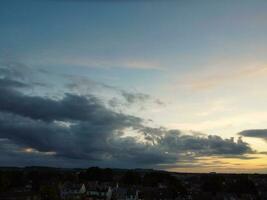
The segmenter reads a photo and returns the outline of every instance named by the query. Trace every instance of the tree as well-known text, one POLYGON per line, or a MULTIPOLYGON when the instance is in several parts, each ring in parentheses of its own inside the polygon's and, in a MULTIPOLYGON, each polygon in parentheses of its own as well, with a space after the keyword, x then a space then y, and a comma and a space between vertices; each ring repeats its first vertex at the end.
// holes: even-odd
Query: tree
POLYGON ((40 189, 41 199, 44 200, 58 200, 60 199, 58 189, 55 185, 43 185, 43 187, 42 185, 40 189))
POLYGON ((136 185, 141 183, 141 179, 140 175, 136 172, 132 170, 128 170, 123 176, 122 179, 122 183, 126 184, 127 185, 136 185))

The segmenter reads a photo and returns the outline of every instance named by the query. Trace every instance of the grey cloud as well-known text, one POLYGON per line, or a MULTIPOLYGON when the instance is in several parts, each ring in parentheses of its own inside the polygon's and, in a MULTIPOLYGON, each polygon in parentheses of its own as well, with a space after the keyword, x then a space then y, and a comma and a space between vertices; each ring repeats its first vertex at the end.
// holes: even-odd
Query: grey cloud
POLYGON ((214 135, 210 135, 206 137, 201 137, 190 135, 184 135, 178 130, 170 130, 172 131, 167 131, 165 135, 155 139, 159 146, 168 152, 173 153, 188 153, 186 152, 192 153, 198 156, 220 155, 225 156, 237 155, 241 155, 249 153, 255 153, 250 147, 248 143, 243 142, 241 138, 239 138, 236 143, 233 139, 224 139, 218 136, 214 135))
POLYGON ((127 103, 132 104, 138 102, 143 102, 151 98, 150 97, 150 96, 146 94, 140 93, 130 93, 125 91, 121 91, 122 96, 124 97, 127 102, 127 103))
MULTIPOLYGON (((189 152, 194 156, 221 155, 240 155, 252 152, 251 148, 241 140, 235 142, 230 139, 223 139, 217 136, 200 137, 184 135, 178 130, 168 130, 165 128, 154 128, 145 126, 142 119, 136 117, 115 112, 106 108, 97 97, 84 97, 68 94, 62 99, 57 101, 42 97, 33 97, 11 90, 4 95, 0 97, 1 106, 0 125, 0 138, 6 138, 15 144, 21 146, 33 148, 41 152, 56 152, 55 157, 63 158, 67 160, 76 159, 80 162, 87 160, 93 161, 99 164, 111 162, 115 164, 123 162, 133 166, 154 166, 158 164, 168 164, 175 163, 186 157, 192 159, 190 155, 183 156, 189 152), (130 128, 136 131, 145 138, 145 142, 138 142, 134 137, 121 137, 121 133, 130 128), (3 107, 6 95, 14 107, 8 106, 3 107), (27 109, 21 107, 21 102, 27 109), (27 108, 27 103, 32 106, 27 108), (59 123, 56 121, 62 121, 65 123, 59 123)), ((4 104, 11 104, 7 102, 4 104)))
POLYGON ((177 138, 173 137, 173 136, 165 138, 163 141, 169 143, 167 142, 173 143, 174 141, 176 142, 172 145, 175 147, 179 149, 196 152, 197 154, 202 155, 241 155, 247 153, 253 153, 253 152, 247 143, 243 142, 240 137, 237 142, 234 142, 234 140, 228 139, 222 139, 221 137, 213 135, 209 135, 208 137, 199 137, 184 135, 177 138))
MULTIPOLYGON (((111 112, 101 104, 100 100, 93 96, 92 95, 82 96, 70 94, 65 94, 64 98, 60 100, 55 100, 43 97, 35 96, 29 96, 17 91, 10 89, 0 87, 1 96, 0 99, 0 110, 13 113, 34 119, 39 119, 47 121, 60 120, 62 121, 67 120, 73 120, 90 121, 91 123, 100 124, 104 121, 112 123, 111 120, 117 119, 121 121, 121 123, 125 123, 126 121, 123 114, 119 114, 114 112, 111 112)), ((140 122, 142 119, 132 116, 127 117, 132 121, 140 122)))
POLYGON ((162 100, 158 99, 154 99, 156 100, 154 101, 157 105, 164 106, 165 104, 162 100))
POLYGON ((161 106, 165 105, 165 103, 159 99, 154 98, 148 94, 138 92, 126 91, 121 89, 117 87, 106 84, 92 80, 86 77, 79 76, 75 76, 63 75, 67 78, 71 80, 71 83, 66 84, 66 88, 67 88, 74 92, 78 92, 80 94, 96 93, 100 91, 105 92, 109 92, 113 93, 118 97, 113 97, 108 101, 108 105, 113 108, 120 107, 125 107, 133 105, 142 105, 145 103, 152 103, 156 105, 161 106))
POLYGON ((24 80, 28 78, 29 78, 29 74, 33 73, 32 72, 32 70, 27 66, 21 63, 12 61, 5 62, 5 61, 0 60, 0 77, 4 78, 17 79, 24 80))
MULTIPOLYGON (((18 164, 25 164, 29 163, 29 158, 33 158, 33 162, 42 164, 47 163, 53 165, 59 164, 65 166, 72 166, 74 159, 77 166, 85 166, 91 164, 118 167, 153 167, 163 164, 174 164, 178 162, 192 161, 197 158, 203 156, 221 156, 234 157, 243 156, 249 153, 253 153, 251 147, 240 139, 236 142, 232 139, 224 139, 218 136, 211 136, 185 135, 179 130, 169 130, 163 127, 151 127, 147 126, 142 118, 129 115, 109 109, 101 100, 94 95, 90 94, 86 95, 79 95, 71 93, 66 93, 59 99, 53 99, 46 96, 29 95, 25 90, 24 83, 9 75, 0 79, 0 139, 1 143, 0 154, 0 161, 3 162, 14 164, 16 159, 18 164), (144 139, 124 135, 129 129, 139 134, 144 139), (24 152, 22 148, 32 148, 37 152, 24 152), (56 152, 52 155, 46 155, 46 152, 56 152)), ((142 94, 134 95, 124 92, 125 97, 129 103, 132 102, 145 100, 148 96, 142 94)))
POLYGON ((5 88, 21 88, 28 87, 29 85, 25 83, 18 81, 7 78, 4 78, 0 79, 0 87, 5 88))
POLYGON ((245 130, 238 133, 240 135, 247 137, 252 137, 259 138, 263 139, 267 141, 267 129, 252 129, 248 130, 245 130))
POLYGON ((151 105, 162 106, 167 105, 158 98, 153 97, 148 94, 140 92, 135 92, 131 90, 127 91, 115 86, 96 81, 86 76, 76 75, 60 74, 68 82, 64 85, 66 90, 73 94, 77 94, 85 96, 86 95, 103 96, 103 102, 110 108, 118 112, 127 112, 128 108, 133 108, 142 110, 146 108, 147 106, 151 105))
MULTIPOLYGON (((15 144, 24 147, 30 147, 41 152, 56 152, 56 157, 68 159, 76 159, 80 161, 88 160, 97 162, 105 162, 110 161, 114 162, 139 163, 139 165, 154 164, 171 160, 164 153, 155 146, 149 146, 139 143, 131 137, 125 138, 120 138, 116 136, 115 131, 129 126, 129 124, 122 125, 119 121, 116 124, 115 122, 103 124, 96 124, 88 122, 80 122, 69 127, 62 127, 57 124, 44 122, 39 120, 35 120, 11 114, 1 113, 0 122, 0 138, 6 138, 15 144)), ((176 160, 172 159, 173 163, 176 160)))
POLYGON ((61 166, 68 167, 79 167, 83 165, 83 166, 87 166, 88 162, 84 161, 75 162, 76 160, 69 159, 68 158, 69 162, 66 162, 66 158, 60 157, 50 156, 52 155, 47 154, 47 152, 34 152, 32 153, 23 151, 22 146, 14 144, 10 140, 4 139, 6 140, 0 139, 0 156, 1 166, 44 166, 63 167, 61 166))
POLYGON ((34 80, 36 79, 35 77, 36 75, 40 76, 40 74, 44 74, 44 72, 39 70, 35 70, 22 63, 13 61, 9 61, 7 62, 1 61, 1 57, 0 60, 0 79, 1 83, 0 84, 3 88, 4 86, 9 87, 21 87, 19 88, 25 87, 32 88, 37 86, 41 87, 45 87, 46 85, 45 83, 39 80, 34 80))
POLYGON ((129 92, 122 90, 120 90, 120 92, 123 98, 125 99, 126 103, 127 106, 135 104, 138 105, 146 103, 149 103, 154 104, 160 106, 164 106, 165 104, 164 102, 159 99, 156 99, 149 95, 149 94, 134 92, 129 92))

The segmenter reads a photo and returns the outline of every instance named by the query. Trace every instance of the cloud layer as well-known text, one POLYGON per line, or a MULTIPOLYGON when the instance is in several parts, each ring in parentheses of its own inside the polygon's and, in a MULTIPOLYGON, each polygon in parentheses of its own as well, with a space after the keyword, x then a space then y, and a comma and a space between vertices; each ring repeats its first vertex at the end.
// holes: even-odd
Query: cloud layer
MULTIPOLYGON (((251 147, 240 138, 235 142, 233 138, 229 139, 224 139, 218 136, 213 135, 207 136, 199 136, 191 134, 185 134, 179 130, 169 130, 163 127, 151 127, 147 125, 145 120, 141 118, 121 112, 117 112, 105 105, 100 98, 92 94, 76 94, 66 90, 63 95, 56 98, 53 98, 44 93, 35 94, 29 93, 30 88, 34 87, 34 84, 30 85, 22 76, 20 73, 15 73, 17 69, 9 66, 2 66, 1 70, 4 72, 0 80, 0 160, 5 165, 31 165, 29 164, 85 167, 89 165, 95 165, 115 167, 158 167, 161 165, 174 165, 178 163, 189 162, 193 162, 198 158, 204 156, 240 157, 249 153, 253 153, 251 147)), ((133 101, 141 101, 149 97, 145 94, 135 95, 128 93, 122 93, 122 97, 127 99, 130 104, 133 101)))
POLYGON ((267 129, 252 129, 248 130, 245 130, 240 132, 239 135, 247 137, 251 137, 265 139, 263 140, 267 141, 267 129))

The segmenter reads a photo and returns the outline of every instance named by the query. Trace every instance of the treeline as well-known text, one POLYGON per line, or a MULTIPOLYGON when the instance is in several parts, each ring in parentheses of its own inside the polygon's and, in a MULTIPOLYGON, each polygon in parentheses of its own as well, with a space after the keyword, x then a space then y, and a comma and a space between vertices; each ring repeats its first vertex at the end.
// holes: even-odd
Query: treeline
POLYGON ((161 184, 168 187, 174 187, 183 190, 185 190, 182 185, 181 182, 169 173, 167 172, 163 172, 155 171, 151 172, 141 173, 138 171, 133 170, 129 170, 124 172, 115 172, 110 169, 103 169, 96 167, 91 167, 93 168, 88 168, 86 171, 79 174, 80 180, 98 181, 103 182, 116 182, 120 184, 121 185, 130 186, 134 186, 139 185, 137 186, 152 187, 158 187, 160 183, 161 184))
POLYGON ((245 174, 227 175, 215 174, 211 174, 213 175, 203 175, 201 178, 200 182, 201 188, 203 192, 220 193, 233 193, 238 195, 239 194, 249 194, 258 195, 258 192, 256 187, 253 181, 249 179, 249 175, 245 174))
POLYGON ((79 183, 89 181, 110 182, 117 183, 121 186, 135 186, 156 187, 162 184, 167 187, 171 190, 175 190, 181 192, 186 192, 185 188, 181 182, 167 172, 158 172, 156 171, 144 173, 140 173, 139 171, 131 170, 114 171, 114 170, 108 168, 104 169, 97 167, 92 167, 85 170, 62 170, 50 168, 44 169, 35 168, 23 170, 0 170, 0 192, 7 191, 18 187, 22 187, 28 184, 32 185, 32 191, 36 192, 40 192, 42 190, 48 190, 47 187, 58 188, 58 185, 62 184, 68 181, 74 183, 79 183))

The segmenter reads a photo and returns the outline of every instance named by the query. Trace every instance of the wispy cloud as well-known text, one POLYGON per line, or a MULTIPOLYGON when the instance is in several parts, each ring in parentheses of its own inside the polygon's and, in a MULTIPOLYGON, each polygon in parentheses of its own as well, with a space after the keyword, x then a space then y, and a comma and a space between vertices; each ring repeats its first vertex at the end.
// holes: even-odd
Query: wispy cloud
POLYGON ((40 60, 42 60, 43 64, 61 65, 76 66, 88 67, 93 68, 97 68, 110 69, 115 68, 128 69, 149 70, 163 70, 162 66, 157 62, 140 58, 120 58, 114 59, 116 58, 109 59, 111 58, 101 57, 93 58, 89 56, 77 56, 73 55, 67 56, 60 56, 60 55, 56 57, 52 56, 40 59, 31 59, 30 62, 34 64, 40 64, 40 60))
POLYGON ((224 67, 222 66, 215 69, 217 70, 211 69, 205 69, 201 71, 191 73, 190 75, 186 75, 184 81, 182 81, 182 86, 184 86, 195 91, 199 91, 211 89, 228 83, 232 83, 236 81, 245 80, 249 80, 263 76, 267 76, 267 64, 262 64, 258 65, 258 64, 253 65, 253 64, 249 66, 245 65, 246 66, 234 66, 230 67, 226 66, 224 67))
POLYGON ((241 127, 247 127, 256 126, 258 125, 266 122, 267 114, 267 112, 264 111, 260 112, 251 112, 236 114, 228 116, 224 116, 211 119, 207 118, 202 118, 204 119, 197 122, 191 121, 193 122, 187 122, 171 123, 170 122, 169 127, 175 128, 179 128, 178 127, 184 130, 189 130, 194 129, 192 130, 208 131, 221 129, 221 130, 230 128, 239 129, 239 131, 241 127))

